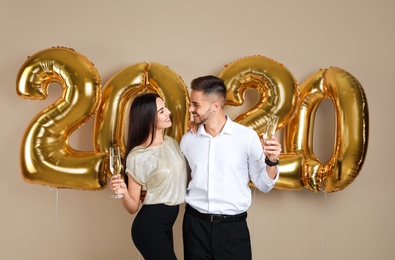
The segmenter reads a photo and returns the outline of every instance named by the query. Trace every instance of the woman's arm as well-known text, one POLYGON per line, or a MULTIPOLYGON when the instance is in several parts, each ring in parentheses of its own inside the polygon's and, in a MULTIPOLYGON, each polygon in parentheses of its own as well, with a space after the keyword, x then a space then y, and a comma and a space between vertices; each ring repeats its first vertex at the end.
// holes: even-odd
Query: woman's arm
POLYGON ((131 214, 133 214, 137 212, 139 208, 140 199, 141 191, 141 185, 135 182, 133 178, 128 175, 127 174, 128 182, 128 187, 126 187, 126 185, 124 181, 120 178, 120 174, 116 176, 112 176, 110 184, 111 190, 115 193, 117 193, 123 195, 122 202, 123 205, 126 210, 131 214))

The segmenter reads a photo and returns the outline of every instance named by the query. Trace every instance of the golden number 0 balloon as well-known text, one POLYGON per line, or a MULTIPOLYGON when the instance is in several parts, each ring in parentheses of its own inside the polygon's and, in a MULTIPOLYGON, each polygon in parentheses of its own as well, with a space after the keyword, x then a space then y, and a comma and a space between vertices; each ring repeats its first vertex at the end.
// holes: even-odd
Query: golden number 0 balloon
POLYGON ((125 152, 125 147, 124 142, 125 136, 124 132, 127 112, 127 108, 130 104, 134 97, 142 93, 152 92, 160 95, 171 112, 172 125, 165 133, 180 142, 181 137, 187 130, 189 115, 188 111, 189 103, 188 90, 182 79, 175 73, 167 67, 157 63, 138 63, 122 70, 113 76, 105 85, 103 89, 103 98, 95 120, 94 138, 95 142, 95 147, 99 150, 107 152, 111 143, 116 142, 121 148, 123 155, 125 152))
POLYGON ((61 84, 63 90, 62 95, 55 103, 45 109, 32 120, 26 131, 22 141, 21 154, 21 162, 22 174, 25 181, 37 184, 47 185, 60 188, 68 188, 90 190, 96 190, 105 187, 106 179, 103 168, 103 159, 106 155, 97 151, 93 152, 83 152, 72 149, 67 142, 71 133, 86 122, 95 112, 100 102, 100 77, 94 65, 87 58, 71 49, 58 47, 44 50, 29 57, 20 69, 17 78, 17 94, 23 98, 44 100, 47 96, 47 89, 50 83, 57 82, 61 84))
POLYGON ((301 86, 301 101, 298 110, 298 115, 287 125, 285 133, 285 143, 284 147, 286 151, 302 154, 306 157, 306 162, 303 168, 303 172, 302 179, 306 188, 316 192, 322 189, 326 192, 335 192, 343 189, 351 183, 359 173, 363 164, 367 151, 369 122, 368 124, 368 109, 366 97, 362 87, 358 81, 349 73, 339 68, 331 67, 328 69, 322 69, 308 78, 301 86), (336 125, 334 151, 330 160, 325 165, 315 156, 312 148, 313 143, 314 117, 319 104, 324 98, 330 98, 334 105, 336 113, 336 125))

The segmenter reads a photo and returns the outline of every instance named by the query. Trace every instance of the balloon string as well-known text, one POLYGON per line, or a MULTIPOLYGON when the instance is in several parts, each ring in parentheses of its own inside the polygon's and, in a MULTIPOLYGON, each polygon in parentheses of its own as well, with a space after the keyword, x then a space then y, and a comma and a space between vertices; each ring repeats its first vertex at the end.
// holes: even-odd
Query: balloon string
POLYGON ((57 187, 56 192, 56 226, 58 223, 58 212, 59 202, 58 204, 59 200, 59 190, 57 187))
POLYGON ((324 253, 324 259, 326 259, 327 247, 327 226, 328 222, 327 213, 327 194, 328 193, 324 192, 325 196, 324 205, 324 253))
MULTIPOLYGON (((55 188, 56 191, 55 196, 55 224, 58 224, 58 214, 59 202, 58 204, 59 198, 59 188, 55 188)), ((55 189, 53 188, 54 187, 48 186, 47 190, 49 191, 53 191, 55 189)))

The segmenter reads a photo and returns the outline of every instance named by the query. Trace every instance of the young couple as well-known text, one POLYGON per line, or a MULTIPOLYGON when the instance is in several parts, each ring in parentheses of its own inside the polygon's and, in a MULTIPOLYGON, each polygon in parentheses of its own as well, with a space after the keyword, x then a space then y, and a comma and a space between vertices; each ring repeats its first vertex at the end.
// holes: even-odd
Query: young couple
POLYGON ((180 145, 173 139, 163 134, 164 130, 172 125, 169 111, 160 97, 155 94, 146 94, 136 97, 132 103, 129 115, 129 125, 125 169, 128 185, 118 176, 112 177, 110 187, 113 191, 123 195, 122 204, 130 214, 138 212, 131 229, 133 242, 146 260, 164 260, 177 259, 173 247, 173 235, 172 228, 178 214, 180 204, 186 202, 183 227, 184 259, 210 259, 243 260, 252 258, 249 232, 246 220, 248 209, 251 203, 251 191, 248 184, 250 179, 260 191, 267 192, 271 190, 279 178, 278 160, 282 147, 274 135, 263 147, 255 131, 232 121, 224 112, 224 106, 226 99, 226 88, 222 79, 214 76, 202 76, 191 81, 190 107, 188 111, 192 114, 194 123, 199 126, 195 133, 189 132, 183 136, 180 145), (139 209, 141 190, 146 190, 143 206, 139 209), (266 163, 258 161, 263 151, 266 157, 266 163), (187 184, 187 170, 191 175, 187 184))

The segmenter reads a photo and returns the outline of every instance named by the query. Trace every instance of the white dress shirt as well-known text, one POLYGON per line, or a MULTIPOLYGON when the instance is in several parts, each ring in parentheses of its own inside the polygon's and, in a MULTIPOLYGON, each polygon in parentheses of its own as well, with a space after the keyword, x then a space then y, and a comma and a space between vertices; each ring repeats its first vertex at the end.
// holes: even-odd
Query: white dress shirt
POLYGON ((263 151, 258 135, 254 130, 234 122, 227 116, 227 120, 222 130, 217 136, 213 137, 205 131, 204 125, 201 125, 195 134, 189 132, 184 135, 180 144, 181 150, 188 162, 191 169, 191 180, 188 185, 186 197, 186 203, 202 213, 235 215, 247 211, 251 203, 251 190, 248 184, 251 179, 257 188, 263 192, 267 192, 271 190, 279 178, 278 167, 276 177, 273 181, 267 174, 265 162, 257 162, 263 151))

